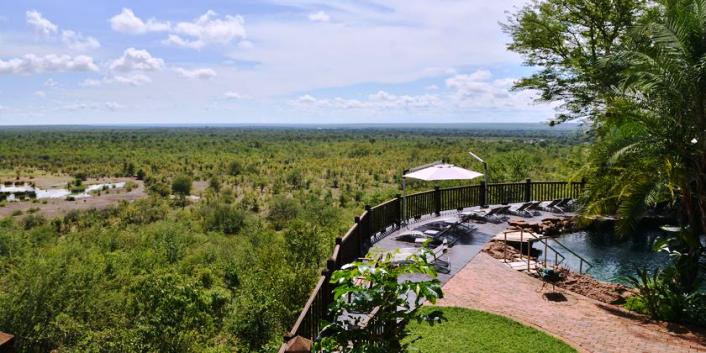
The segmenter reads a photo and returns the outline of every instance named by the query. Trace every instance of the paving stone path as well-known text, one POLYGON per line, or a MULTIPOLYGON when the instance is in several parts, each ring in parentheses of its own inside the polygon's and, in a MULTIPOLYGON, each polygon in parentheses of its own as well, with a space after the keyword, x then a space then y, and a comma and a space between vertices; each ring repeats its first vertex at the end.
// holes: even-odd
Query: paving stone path
POLYGON ((445 297, 438 305, 465 307, 500 314, 540 329, 566 342, 581 352, 610 353, 677 353, 706 352, 706 337, 675 325, 666 325, 648 322, 641 316, 636 315, 616 306, 605 304, 577 294, 557 289, 560 294, 548 301, 544 293, 551 292, 550 286, 541 291, 542 282, 525 274, 512 270, 497 260, 484 253, 480 253, 443 286, 445 297))

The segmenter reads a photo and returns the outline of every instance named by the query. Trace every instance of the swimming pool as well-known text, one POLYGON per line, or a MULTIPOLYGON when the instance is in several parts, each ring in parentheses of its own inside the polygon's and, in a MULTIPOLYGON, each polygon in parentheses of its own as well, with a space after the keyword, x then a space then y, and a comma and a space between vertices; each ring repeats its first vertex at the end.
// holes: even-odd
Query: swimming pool
MULTIPOLYGON (((628 284, 625 277, 635 275, 635 268, 646 268, 651 271, 657 268, 661 268, 668 264, 669 258, 666 253, 653 251, 652 246, 657 238, 665 235, 663 231, 654 229, 650 230, 642 230, 631 236, 620 237, 610 230, 593 230, 579 231, 558 236, 556 240, 582 257, 593 265, 586 273, 601 281, 628 284)), ((562 264, 575 272, 579 270, 580 260, 555 244, 550 239, 549 244, 555 248, 566 257, 562 264)), ((533 246, 539 250, 543 249, 543 245, 537 243, 533 246)))

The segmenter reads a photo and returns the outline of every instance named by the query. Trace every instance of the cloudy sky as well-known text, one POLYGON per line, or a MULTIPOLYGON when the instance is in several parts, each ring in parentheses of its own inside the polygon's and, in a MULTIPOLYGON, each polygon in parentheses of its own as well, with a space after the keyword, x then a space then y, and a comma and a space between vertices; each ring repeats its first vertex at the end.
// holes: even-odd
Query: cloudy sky
POLYGON ((532 92, 510 92, 513 81, 532 71, 522 66, 520 57, 505 50, 508 39, 501 31, 498 23, 523 0, 465 1, 368 0, 362 1, 301 0, 239 1, 103 1, 0 1, 0 124, 223 123, 520 122, 546 121, 554 114, 551 106, 534 104, 532 92))

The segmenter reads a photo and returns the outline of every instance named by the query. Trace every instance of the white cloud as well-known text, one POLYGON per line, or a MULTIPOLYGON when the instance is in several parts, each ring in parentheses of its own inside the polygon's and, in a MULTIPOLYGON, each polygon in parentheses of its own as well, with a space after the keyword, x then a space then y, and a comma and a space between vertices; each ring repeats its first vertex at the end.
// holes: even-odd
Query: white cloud
POLYGON ((253 47, 254 45, 251 41, 247 40, 241 40, 238 44, 238 48, 243 49, 249 49, 253 47))
POLYGON ((328 22, 330 21, 330 17, 326 12, 322 11, 317 11, 319 12, 311 13, 307 16, 310 21, 319 22, 328 22))
POLYGON ((314 109, 323 111, 330 110, 363 110, 367 112, 383 111, 390 112, 421 112, 425 111, 462 113, 479 109, 488 110, 496 110, 512 112, 534 110, 539 111, 547 107, 540 107, 533 109, 534 92, 528 91, 513 92, 511 89, 515 80, 511 78, 494 79, 492 73, 486 70, 479 70, 466 74, 459 74, 449 77, 445 80, 446 90, 442 91, 437 86, 433 85, 433 90, 439 92, 434 94, 406 95, 397 95, 381 90, 368 95, 365 99, 354 99, 342 97, 326 98, 318 98, 308 94, 289 101, 291 106, 310 110, 314 109))
POLYGON ((116 75, 108 77, 105 77, 99 80, 97 79, 86 79, 80 82, 78 86, 85 87, 97 87, 102 86, 108 84, 118 84, 134 86, 141 86, 152 82, 152 79, 148 76, 144 74, 140 73, 133 73, 135 74, 120 75, 116 75))
POLYGON ((130 71, 152 71, 161 70, 164 65, 164 59, 153 57, 147 50, 140 50, 133 48, 127 48, 120 58, 114 60, 109 66, 111 70, 127 72, 130 71))
POLYGON ((395 95, 381 90, 368 96, 366 100, 352 99, 339 97, 329 98, 317 98, 307 94, 290 101, 290 105, 301 108, 326 108, 340 110, 360 109, 385 110, 429 109, 427 108, 439 107, 442 105, 442 101, 438 96, 426 94, 422 95, 395 95))
POLYGON ((20 58, 14 58, 6 60, 0 60, 0 74, 32 74, 46 72, 64 72, 71 71, 75 72, 90 71, 98 71, 98 66, 94 63, 92 58, 84 55, 75 56, 50 54, 41 56, 31 54, 27 54, 20 58))
POLYGON ((189 41, 184 39, 179 36, 174 34, 170 34, 166 39, 161 42, 164 44, 171 45, 181 47, 195 49, 199 49, 203 47, 203 43, 195 41, 189 41))
POLYGON ((187 48, 200 49, 208 45, 218 44, 223 45, 229 44, 232 40, 244 40, 246 36, 243 17, 239 16, 235 16, 227 15, 221 18, 215 11, 209 10, 191 22, 179 22, 173 28, 173 34, 170 34, 164 43, 187 48))
POLYGON ((511 78, 493 79, 493 75, 488 70, 478 70, 470 74, 461 74, 450 77, 445 80, 446 87, 451 91, 451 100, 460 107, 469 108, 525 108, 534 104, 535 92, 527 90, 515 92, 511 91, 513 85, 515 80, 511 78))
POLYGON ((58 26, 42 16, 42 14, 35 10, 26 11, 26 21, 33 29, 37 33, 44 36, 48 36, 54 34, 56 34, 58 30, 58 26))
POLYGON ((112 29, 118 32, 133 34, 143 34, 149 32, 160 32, 169 31, 172 25, 168 22, 157 21, 156 19, 152 18, 146 21, 146 22, 136 16, 132 10, 127 8, 123 8, 120 14, 114 16, 109 20, 112 29))
POLYGON ((106 109, 112 111, 125 108, 125 106, 113 101, 108 101, 103 104, 106 109))
POLYGON ((152 82, 151 78, 143 74, 134 74, 125 76, 117 75, 110 79, 105 80, 108 82, 114 82, 127 85, 136 86, 140 86, 152 82))
POLYGON ((227 99, 235 100, 246 99, 247 97, 237 92, 233 91, 228 91, 224 93, 224 97, 227 99))
POLYGON ((46 97, 46 93, 43 91, 39 90, 34 92, 35 95, 42 98, 46 97))
POLYGON ((208 68, 200 68, 189 70, 179 67, 173 69, 181 76, 185 78, 194 79, 208 79, 212 78, 216 76, 216 72, 212 69, 208 68))
POLYGON ((453 76, 445 80, 446 86, 454 91, 454 95, 459 99, 469 99, 485 97, 490 97, 507 96, 508 92, 506 88, 507 84, 507 80, 491 82, 492 74, 486 70, 479 70, 469 74, 462 74, 453 76))
POLYGON ((75 111, 83 111, 87 110, 102 111, 114 111, 125 108, 123 105, 113 101, 107 101, 105 102, 78 102, 65 104, 59 107, 60 110, 75 111))
POLYGON ((57 86, 58 86, 58 82, 57 82, 51 78, 49 78, 42 84, 46 87, 53 88, 57 86))
POLYGON ((109 20, 113 30, 124 33, 137 34, 142 34, 150 32, 169 32, 167 38, 163 40, 164 44, 194 49, 200 49, 206 46, 215 44, 224 45, 228 44, 235 40, 244 40, 246 36, 243 17, 239 16, 226 15, 221 17, 215 12, 210 10, 191 21, 182 21, 173 25, 168 21, 162 21, 152 18, 146 21, 138 17, 131 9, 123 8, 120 14, 114 16, 109 20))
POLYGON ((102 83, 102 81, 94 79, 86 79, 79 83, 80 86, 85 87, 96 87, 101 85, 102 83))
POLYGON ((100 48, 100 42, 96 38, 89 36, 84 36, 83 34, 79 33, 69 30, 63 30, 61 37, 62 42, 68 47, 73 50, 80 51, 85 51, 100 48))
MULTIPOLYGON (((65 44, 70 49, 78 51, 84 51, 99 48, 100 44, 96 38, 89 36, 85 36, 81 33, 70 30, 61 30, 61 42, 65 44)), ((33 28, 35 32, 42 35, 42 36, 49 37, 59 32, 59 27, 46 18, 40 13, 34 10, 26 12, 26 22, 33 28)))

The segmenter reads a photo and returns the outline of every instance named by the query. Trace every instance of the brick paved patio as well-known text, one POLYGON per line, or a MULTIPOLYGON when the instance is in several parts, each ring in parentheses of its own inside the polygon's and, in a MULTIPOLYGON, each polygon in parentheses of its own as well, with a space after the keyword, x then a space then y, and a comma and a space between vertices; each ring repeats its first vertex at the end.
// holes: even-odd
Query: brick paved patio
MULTIPOLYGON (((563 301, 548 301, 540 290, 542 282, 525 274, 510 269, 484 253, 480 253, 467 265, 444 285, 445 298, 437 304, 445 306, 458 306, 486 311, 503 315, 540 329, 561 339, 582 352, 609 353, 647 353, 706 352, 706 338, 676 325, 666 325, 646 322, 644 318, 624 310, 616 306, 604 304, 577 294, 561 291, 563 301)), ((544 292, 552 291, 549 285, 544 292)))

